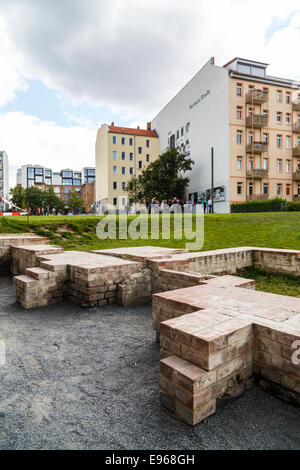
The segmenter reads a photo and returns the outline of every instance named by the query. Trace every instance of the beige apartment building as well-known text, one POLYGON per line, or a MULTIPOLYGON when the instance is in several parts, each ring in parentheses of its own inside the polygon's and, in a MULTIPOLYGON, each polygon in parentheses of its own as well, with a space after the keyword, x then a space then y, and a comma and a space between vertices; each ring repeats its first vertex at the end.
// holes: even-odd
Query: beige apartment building
POLYGON ((281 197, 290 201, 300 199, 300 109, 299 90, 295 82, 265 75, 267 64, 251 61, 243 61, 238 58, 223 66, 230 69, 229 92, 230 108, 230 190, 232 202, 241 202, 247 200, 259 200, 277 197, 281 197), (261 75, 253 77, 251 73, 251 67, 255 67, 255 74, 261 75))
POLYGON ((159 151, 159 146, 157 133, 151 129, 150 122, 147 129, 119 127, 112 123, 111 125, 103 124, 98 131, 96 142, 96 191, 97 211, 102 213, 109 207, 122 211, 128 205, 128 194, 124 191, 128 181, 134 175, 138 176, 141 171, 150 163, 157 159, 159 151))
POLYGON ((212 57, 201 69, 157 115, 152 121, 152 129, 155 129, 159 137, 159 153, 163 152, 167 147, 175 147, 191 157, 196 162, 188 176, 190 180, 187 197, 197 203, 204 197, 209 197, 212 192, 212 175, 214 186, 215 212, 228 213, 232 203, 281 197, 290 201, 300 199, 300 81, 270 76, 267 72, 268 64, 247 59, 235 58, 223 66, 217 66, 212 57), (211 154, 212 147, 214 151, 214 170, 212 173, 211 154))

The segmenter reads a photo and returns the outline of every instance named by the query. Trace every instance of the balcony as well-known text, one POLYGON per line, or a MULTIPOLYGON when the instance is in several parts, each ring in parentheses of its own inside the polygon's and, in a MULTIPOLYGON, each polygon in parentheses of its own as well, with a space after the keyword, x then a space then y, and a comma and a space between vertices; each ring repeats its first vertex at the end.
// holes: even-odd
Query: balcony
POLYGON ((246 121, 246 126, 251 128, 255 128, 259 129, 264 127, 268 125, 268 117, 263 115, 255 114, 247 116, 246 121))
POLYGON ((253 169, 247 171, 247 178, 250 179, 258 179, 267 178, 268 176, 268 170, 264 169, 253 169))
POLYGON ((293 181, 300 182, 300 170, 298 172, 297 170, 294 174, 293 172, 293 181))
POLYGON ((293 111, 295 111, 299 112, 300 110, 300 100, 298 100, 292 103, 292 107, 293 111))
POLYGON ((300 157, 300 147, 299 145, 294 147, 293 148, 293 157, 300 157))
POLYGON ((261 201, 268 200, 268 195, 248 195, 248 200, 251 201, 261 201))
POLYGON ((246 96, 246 103, 249 104, 259 105, 264 103, 268 101, 268 96, 269 98, 268 91, 266 91, 258 89, 253 89, 248 92, 246 96))
POLYGON ((296 122, 293 126, 293 132, 298 133, 300 133, 300 120, 296 122))
POLYGON ((264 142, 254 142, 247 145, 247 153, 256 154, 260 154, 268 151, 268 144, 264 142))

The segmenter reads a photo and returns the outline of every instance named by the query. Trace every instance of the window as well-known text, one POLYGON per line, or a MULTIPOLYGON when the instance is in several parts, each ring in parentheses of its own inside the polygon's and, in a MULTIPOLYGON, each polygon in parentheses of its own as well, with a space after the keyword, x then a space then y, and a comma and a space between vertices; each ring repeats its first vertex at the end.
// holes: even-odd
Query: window
POLYGON ((277 184, 277 195, 281 195, 282 193, 282 184, 277 184))
POLYGON ((268 170, 268 158, 264 158, 263 163, 263 168, 264 170, 268 170))
POLYGON ((291 169, 291 160, 286 160, 286 173, 290 173, 291 169))
POLYGON ((251 197, 254 193, 254 183, 250 182, 249 185, 249 194, 251 197))
POLYGON ((184 129, 185 128, 181 127, 181 137, 183 137, 184 133, 184 129))
POLYGON ((242 170, 242 157, 238 156, 240 157, 237 157, 237 168, 238 170, 242 170))
POLYGON ((269 134, 265 133, 263 135, 263 141, 264 143, 268 143, 268 135, 269 134))
POLYGON ((290 136, 286 136, 286 149, 290 149, 291 147, 291 138, 290 136))
POLYGON ((121 140, 122 145, 125 145, 125 137, 122 137, 121 140))
POLYGON ((73 179, 73 185, 76 186, 81 186, 81 179, 73 179))
POLYGON ((277 159, 277 172, 280 173, 282 172, 282 161, 281 159, 277 159))
POLYGON ((125 152, 122 152, 122 160, 125 160, 125 152))
POLYGON ((190 123, 189 121, 186 125, 186 133, 188 133, 190 129, 190 123))
POLYGON ((73 182, 73 181, 72 179, 68 179, 64 178, 62 181, 63 186, 64 185, 67 185, 72 186, 73 182))
POLYGON ((129 141, 129 145, 132 146, 133 144, 133 138, 130 138, 129 141))
POLYGON ((113 151, 113 160, 117 160, 117 152, 115 151, 113 151))
POLYGON ((291 184, 286 184, 286 195, 289 196, 291 195, 291 184))
POLYGON ((113 166, 113 173, 116 174, 117 174, 117 166, 113 166))
POLYGON ((253 113, 253 109, 251 106, 249 109, 249 116, 253 116, 251 115, 255 114, 255 109, 253 113))
POLYGON ((134 168, 132 167, 130 167, 129 172, 130 175, 133 175, 134 173, 134 168))
POLYGON ((282 92, 283 91, 277 90, 276 97, 277 95, 277 102, 282 102, 282 92))
POLYGON ((133 153, 130 153, 130 161, 133 161, 133 153))
POLYGON ((238 130, 237 133, 237 144, 242 144, 242 138, 243 132, 240 130, 238 130))
POLYGON ((288 127, 291 123, 291 114, 290 113, 286 113, 286 125, 288 125, 288 127))
POLYGON ((282 124, 282 113, 281 112, 277 112, 277 124, 282 124))
POLYGON ((116 144, 117 142, 117 137, 115 136, 113 136, 112 139, 113 144, 116 144))
POLYGON ((263 110, 263 116, 268 118, 269 115, 268 110, 263 110))
POLYGON ((150 160, 150 156, 148 153, 146 156, 146 162, 148 162, 149 164, 150 160))
POLYGON ((125 206, 126 204, 126 198, 124 197, 122 197, 122 205, 125 206))
POLYGON ((138 153, 141 154, 142 154, 142 147, 138 147, 138 153))
POLYGON ((34 177, 34 168, 28 168, 27 170, 27 174, 29 179, 33 179, 34 177))
POLYGON ((51 170, 45 170, 45 177, 50 177, 51 179, 51 170))
POLYGON ((249 170, 253 170, 254 166, 254 162, 252 157, 250 157, 249 160, 249 170))
POLYGON ((113 205, 116 206, 117 206, 117 198, 115 198, 117 197, 113 198, 113 205))
POLYGON ((122 190, 125 190, 126 186, 126 182, 122 182, 122 190))
POLYGON ((237 193, 238 195, 242 195, 243 189, 243 184, 242 182, 238 182, 237 185, 237 193))
MULTIPOLYGON (((41 168, 36 168, 35 171, 35 175, 39 175, 42 176, 43 174, 43 169, 41 168)), ((73 175, 72 172, 64 172, 65 174, 65 176, 70 177, 74 176, 73 175)))
POLYGON ((251 130, 249 133, 249 144, 253 143, 253 133, 251 130))
POLYGON ((126 173, 126 167, 122 167, 122 175, 125 175, 126 173))
POLYGON ((282 137, 281 135, 277 135, 277 148, 281 148, 282 144, 282 137))
POLYGON ((176 133, 176 138, 179 139, 179 130, 177 130, 176 133))
POLYGON ((143 162, 141 161, 139 161, 138 164, 139 169, 142 169, 143 165, 143 162))
POLYGON ((117 190, 117 183, 115 180, 113 183, 113 189, 116 190, 117 190))
POLYGON ((237 119, 242 119, 242 109, 244 109, 240 106, 237 106, 236 111, 236 115, 237 119))
POLYGON ((236 87, 236 90, 237 96, 242 96, 242 84, 240 84, 238 83, 236 87))
POLYGON ((60 187, 54 187, 54 193, 56 194, 60 194, 60 187))
POLYGON ((263 188, 263 193, 264 195, 268 195, 268 183, 264 183, 263 188))
POLYGON ((286 92, 286 103, 289 104, 290 104, 291 100, 291 93, 290 92, 286 92))
MULTIPOLYGON (((150 140, 146 140, 146 147, 149 148, 150 146, 150 140)), ((182 129, 182 136, 183 134, 183 127, 182 129)))

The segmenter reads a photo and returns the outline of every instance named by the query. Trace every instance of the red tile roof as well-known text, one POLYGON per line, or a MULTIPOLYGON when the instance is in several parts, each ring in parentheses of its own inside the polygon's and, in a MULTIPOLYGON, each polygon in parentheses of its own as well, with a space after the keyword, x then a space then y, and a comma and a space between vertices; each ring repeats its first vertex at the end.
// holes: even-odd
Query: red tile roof
POLYGON ((155 137, 157 138, 158 136, 155 130, 147 130, 134 128, 130 128, 114 126, 109 125, 108 128, 109 128, 109 132, 116 133, 126 134, 142 136, 155 137))

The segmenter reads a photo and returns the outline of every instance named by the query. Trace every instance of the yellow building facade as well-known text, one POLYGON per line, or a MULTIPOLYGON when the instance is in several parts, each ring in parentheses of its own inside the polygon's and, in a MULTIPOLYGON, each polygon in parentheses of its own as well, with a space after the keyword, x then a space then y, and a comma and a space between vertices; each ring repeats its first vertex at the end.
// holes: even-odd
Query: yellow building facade
POLYGON ((155 131, 153 131, 149 124, 147 130, 136 128, 128 128, 116 126, 112 123, 111 125, 103 124, 97 132, 96 146, 95 150, 96 158, 96 200, 101 213, 109 207, 121 211, 128 205, 128 194, 124 191, 129 179, 133 176, 138 176, 143 169, 158 157, 159 151, 158 137, 155 131))

